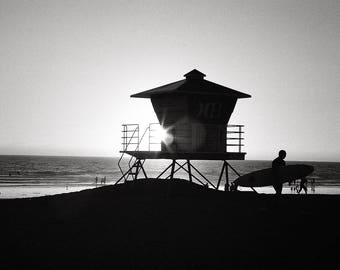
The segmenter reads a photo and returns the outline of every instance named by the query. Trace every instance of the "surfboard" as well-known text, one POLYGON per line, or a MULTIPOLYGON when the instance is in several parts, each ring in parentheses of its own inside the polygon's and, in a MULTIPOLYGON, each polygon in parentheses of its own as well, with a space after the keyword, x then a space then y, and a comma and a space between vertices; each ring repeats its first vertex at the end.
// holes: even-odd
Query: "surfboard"
MULTIPOLYGON (((235 185, 246 187, 260 187, 273 185, 274 173, 272 168, 268 168, 249 173, 239 177, 234 182, 235 185)), ((279 168, 278 173, 278 179, 283 183, 296 180, 306 176, 313 172, 314 169, 313 166, 302 164, 296 165, 290 165, 284 166, 279 168)))

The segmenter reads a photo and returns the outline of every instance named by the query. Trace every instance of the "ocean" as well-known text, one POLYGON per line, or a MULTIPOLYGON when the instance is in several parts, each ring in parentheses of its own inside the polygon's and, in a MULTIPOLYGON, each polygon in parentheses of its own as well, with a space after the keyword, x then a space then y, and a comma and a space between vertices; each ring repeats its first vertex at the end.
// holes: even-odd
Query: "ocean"
MULTIPOLYGON (((85 189, 96 188, 105 184, 107 185, 115 183, 122 175, 118 167, 118 162, 119 158, 113 157, 71 157, 49 156, 0 156, 0 199, 9 198, 15 198, 34 197, 79 191, 85 189), (105 176, 105 183, 101 183, 105 176), (95 180, 97 176, 98 181, 95 180)), ((308 164, 314 166, 314 172, 308 176, 308 180, 315 180, 314 188, 310 183, 308 186, 308 193, 315 194, 340 194, 340 162, 319 162, 287 161, 287 164, 308 164)), ((221 168, 223 162, 209 161, 193 161, 193 165, 197 168, 214 184, 217 182, 221 168)), ((235 169, 241 175, 257 170, 267 168, 271 166, 271 161, 249 160, 243 161, 231 161, 229 162, 235 169)), ((170 164, 170 160, 149 160, 145 162, 145 167, 148 177, 155 177, 170 164)), ((274 193, 273 187, 257 188, 259 193, 274 193)), ((295 193, 296 191, 293 186, 284 185, 283 193, 295 193)), ((175 176, 187 179, 187 174, 180 169, 175 176)), ((232 182, 238 176, 231 170, 229 170, 229 178, 232 182)), ((123 170, 126 170, 129 159, 122 160, 123 170)), ((223 189, 223 182, 220 188, 223 189)))

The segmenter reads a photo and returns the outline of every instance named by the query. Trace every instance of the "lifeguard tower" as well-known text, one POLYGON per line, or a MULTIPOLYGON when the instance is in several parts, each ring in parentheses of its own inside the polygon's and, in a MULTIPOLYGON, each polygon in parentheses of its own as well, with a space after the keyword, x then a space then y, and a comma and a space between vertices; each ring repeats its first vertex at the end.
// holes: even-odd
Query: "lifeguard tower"
POLYGON ((133 98, 150 98, 159 122, 150 124, 141 137, 138 124, 123 124, 123 145, 122 156, 118 164, 123 176, 115 182, 128 181, 130 176, 135 181, 141 172, 147 179, 147 173, 143 165, 147 159, 165 159, 170 160, 170 165, 161 172, 157 178, 163 177, 173 179, 176 172, 181 169, 187 172, 189 182, 195 180, 202 184, 207 184, 218 190, 225 171, 225 186, 227 191, 229 186, 228 167, 238 174, 228 162, 228 160, 244 160, 246 152, 242 152, 244 136, 243 125, 227 125, 238 99, 252 97, 249 95, 203 79, 206 75, 195 69, 184 75, 185 79, 132 95, 133 98), (203 160, 222 161, 223 163, 217 184, 206 178, 190 161, 203 160), (153 135, 158 125, 163 131, 165 136, 161 142, 154 142, 153 135), (128 169, 124 172, 120 164, 125 153, 131 156, 128 169), (148 146, 146 150, 142 150, 140 146, 144 138, 148 138, 148 146), (160 143, 160 150, 152 150, 152 145, 160 143), (180 164, 179 160, 184 160, 184 164, 180 164))

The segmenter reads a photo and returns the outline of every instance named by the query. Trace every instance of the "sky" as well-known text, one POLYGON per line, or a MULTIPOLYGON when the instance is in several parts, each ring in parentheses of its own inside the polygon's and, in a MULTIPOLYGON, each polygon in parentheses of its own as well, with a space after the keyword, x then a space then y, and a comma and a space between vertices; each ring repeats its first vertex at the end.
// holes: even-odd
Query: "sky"
POLYGON ((287 160, 340 161, 340 75, 340 1, 274 1, 147 1, 123 1, 7 0, 0 0, 0 154, 118 156, 121 149, 121 125, 125 123, 139 123, 143 125, 157 121, 149 99, 132 99, 129 95, 182 79, 184 74, 195 68, 206 74, 206 79, 249 94, 253 97, 239 100, 229 123, 245 125, 246 159, 274 159, 281 148, 287 151, 287 160))

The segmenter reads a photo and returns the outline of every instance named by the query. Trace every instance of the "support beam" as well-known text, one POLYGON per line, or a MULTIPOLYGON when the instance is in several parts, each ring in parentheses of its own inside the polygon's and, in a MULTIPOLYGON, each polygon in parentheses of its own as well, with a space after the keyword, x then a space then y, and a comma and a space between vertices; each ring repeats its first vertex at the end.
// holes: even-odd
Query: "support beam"
POLYGON ((236 174, 240 177, 241 175, 230 165, 231 164, 225 161, 227 164, 234 172, 236 174))
POLYGON ((172 163, 171 170, 170 179, 173 180, 174 173, 175 169, 176 160, 173 160, 172 163))
MULTIPOLYGON (((227 161, 228 160, 223 160, 222 168, 219 176, 218 181, 216 186, 203 175, 195 166, 191 164, 190 159, 187 158, 185 162, 182 165, 176 161, 178 160, 173 158, 171 164, 164 169, 157 177, 158 179, 163 175, 171 168, 170 175, 167 176, 166 179, 174 179, 175 173, 181 169, 188 173, 190 183, 193 182, 193 179, 197 180, 200 184, 205 185, 202 181, 192 173, 192 169, 198 173, 202 178, 214 188, 218 190, 220 186, 224 172, 225 174, 225 190, 229 190, 229 182, 228 167, 230 167, 235 174, 240 175, 227 161), (176 169, 176 163, 179 166, 176 169), (185 167, 187 164, 187 170, 185 167)), ((121 178, 120 178, 114 183, 117 184, 123 179, 128 179, 127 175, 133 175, 134 180, 138 179, 138 176, 141 170, 145 178, 147 178, 146 172, 144 168, 145 159, 137 158, 133 165, 129 168, 127 172, 123 174, 121 178), (136 172, 132 171, 136 168, 136 172)), ((253 188, 251 189, 257 193, 257 191, 253 188)))
POLYGON ((222 167, 219 177, 216 189, 218 189, 222 178, 225 167, 225 163, 226 163, 224 160, 222 167))
MULTIPOLYGON (((189 174, 189 171, 184 167, 187 163, 186 161, 183 165, 179 164, 176 160, 175 163, 180 167, 176 168, 176 171, 175 169, 174 174, 181 169, 182 169, 189 174)), ((191 169, 190 171, 190 174, 192 178, 196 179, 200 184, 204 185, 204 184, 201 180, 191 173, 191 169)), ((171 178, 171 174, 165 178, 166 179, 167 179, 171 178)), ((171 164, 168 167, 168 168, 173 165, 171 164)), ((192 166, 194 165, 189 165, 192 166)))
MULTIPOLYGON (((145 161, 144 159, 142 163, 140 159, 139 161, 139 170, 137 174, 139 174, 139 172, 141 169, 143 173, 145 178, 147 178, 147 175, 145 171, 143 166, 145 162, 145 161)), ((137 175, 136 176, 137 178, 137 175)))
POLYGON ((202 173, 197 170, 199 169, 196 169, 191 163, 191 166, 201 177, 205 179, 205 181, 206 181, 212 186, 216 189, 216 186, 207 179, 202 173))
POLYGON ((172 162, 166 169, 162 171, 162 173, 157 176, 156 179, 159 179, 168 169, 172 166, 172 162))
POLYGON ((123 178, 126 182, 127 178, 124 177, 127 175, 132 171, 133 167, 130 167, 128 171, 123 174, 115 183, 114 185, 118 184, 123 178))
MULTIPOLYGON (((201 185, 204 185, 204 183, 198 178, 194 175, 192 173, 192 177, 198 181, 201 185)), ((189 172, 185 167, 184 169, 184 165, 182 168, 185 172, 189 173, 189 172)))
POLYGON ((192 182, 191 166, 189 158, 187 161, 188 169, 189 181, 192 182))
POLYGON ((133 176, 133 180, 137 180, 140 168, 140 159, 137 159, 133 165, 131 166, 134 168, 136 168, 135 174, 133 176))
POLYGON ((229 191, 230 190, 229 187, 229 183, 228 168, 228 164, 225 160, 224 163, 225 161, 225 172, 226 180, 225 187, 225 191, 229 191))
MULTIPOLYGON (((179 164, 176 160, 175 162, 178 166, 178 168, 176 168, 176 171, 175 169, 173 174, 175 175, 175 173, 181 169, 184 169, 184 167, 186 164, 185 162, 183 165, 179 164)), ((172 176, 170 175, 165 178, 166 179, 168 179, 172 176)), ((171 165, 172 167, 172 164, 171 165)))

